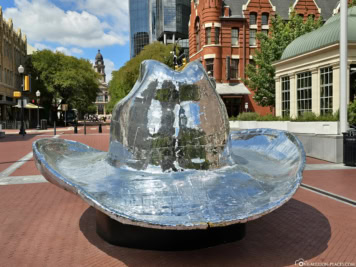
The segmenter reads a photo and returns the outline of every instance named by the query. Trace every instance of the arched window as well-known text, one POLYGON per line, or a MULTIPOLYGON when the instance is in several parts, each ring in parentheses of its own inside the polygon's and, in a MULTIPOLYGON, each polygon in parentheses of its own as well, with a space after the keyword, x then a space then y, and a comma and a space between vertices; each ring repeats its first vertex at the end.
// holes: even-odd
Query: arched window
POLYGON ((200 25, 199 18, 197 18, 195 24, 195 32, 196 48, 197 53, 200 49, 200 25))
POLYGON ((257 23, 257 13, 255 12, 251 12, 250 15, 250 25, 256 25, 257 23))
POLYGON ((313 14, 309 14, 308 17, 308 19, 315 20, 315 15, 313 14))
POLYGON ((269 15, 268 13, 262 13, 262 25, 268 25, 269 15))

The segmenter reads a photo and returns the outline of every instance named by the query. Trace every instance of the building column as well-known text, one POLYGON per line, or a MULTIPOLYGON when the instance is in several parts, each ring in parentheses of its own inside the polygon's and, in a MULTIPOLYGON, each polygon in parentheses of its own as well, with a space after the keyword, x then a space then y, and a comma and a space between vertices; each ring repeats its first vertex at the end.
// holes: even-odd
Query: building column
POLYGON ((331 66, 333 67, 333 113, 339 111, 340 105, 340 68, 339 64, 331 66))
POLYGON ((346 92, 347 99, 346 104, 348 105, 350 102, 350 82, 351 68, 350 64, 347 64, 347 71, 346 92))
POLYGON ((281 79, 280 77, 276 77, 275 80, 275 102, 276 112, 276 116, 282 116, 282 96, 281 79))
POLYGON ((317 115, 320 115, 320 81, 319 76, 320 78, 319 70, 316 68, 311 71, 312 75, 312 112, 317 115))
POLYGON ((290 116, 291 118, 295 118, 298 116, 297 107, 297 91, 296 80, 296 76, 297 75, 293 74, 291 75, 290 76, 290 116))

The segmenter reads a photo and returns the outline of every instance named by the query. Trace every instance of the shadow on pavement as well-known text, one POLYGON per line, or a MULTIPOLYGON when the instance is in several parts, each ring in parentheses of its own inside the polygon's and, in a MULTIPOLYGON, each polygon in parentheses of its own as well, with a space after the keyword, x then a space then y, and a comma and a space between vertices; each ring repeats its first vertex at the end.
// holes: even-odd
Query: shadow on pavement
POLYGON ((319 255, 327 248, 331 235, 331 228, 328 219, 321 213, 311 206, 297 200, 293 199, 279 209, 254 221, 247 223, 247 230, 246 237, 241 241, 236 242, 203 249, 188 251, 173 251, 167 252, 132 249, 110 245, 104 241, 96 234, 95 209, 91 207, 86 210, 81 216, 79 224, 80 229, 89 242, 107 254, 121 261, 130 266, 155 265, 178 266, 187 265, 209 265, 224 266, 228 265, 235 266, 241 265, 268 266, 272 265, 277 266, 294 265, 295 261, 301 258, 308 260, 319 255))
POLYGON ((5 137, 0 139, 0 143, 3 142, 19 142, 28 141, 39 136, 44 135, 47 133, 42 133, 40 134, 27 134, 24 136, 17 134, 9 134, 5 135, 5 137))

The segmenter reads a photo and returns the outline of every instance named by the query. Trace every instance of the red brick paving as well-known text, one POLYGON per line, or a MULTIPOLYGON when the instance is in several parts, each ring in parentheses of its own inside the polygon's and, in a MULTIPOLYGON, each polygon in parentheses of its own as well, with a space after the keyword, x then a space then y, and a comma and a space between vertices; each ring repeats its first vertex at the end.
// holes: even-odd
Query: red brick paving
POLYGON ((30 160, 20 167, 13 173, 12 172, 11 176, 22 176, 35 175, 39 175, 41 174, 39 170, 37 168, 34 161, 34 159, 32 156, 31 160, 30 160))
POLYGON ((306 163, 309 164, 331 164, 331 162, 326 161, 310 157, 307 157, 306 159, 306 163))
POLYGON ((62 139, 66 139, 75 141, 83 143, 96 149, 98 149, 104 151, 108 151, 109 147, 109 143, 110 137, 108 134, 101 133, 103 134, 89 134, 85 135, 81 134, 82 135, 76 134, 69 134, 61 135, 60 138, 62 139))
POLYGON ((241 241, 200 250, 173 252, 147 251, 113 246, 100 239, 95 232, 95 213, 93 208, 89 208, 80 198, 50 184, 34 184, 30 185, 13 185, 0 187, 0 266, 155 266, 294 266, 295 260, 302 258, 310 262, 356 262, 356 227, 354 223, 356 219, 355 209, 347 205, 302 189, 298 191, 294 198, 278 210, 257 220, 248 223, 246 238, 241 241))
POLYGON ((328 191, 335 194, 341 195, 348 198, 352 199, 356 201, 356 167, 355 169, 333 170, 309 171, 304 171, 303 176, 303 183, 315 187, 328 191))
POLYGON ((4 170, 23 157, 32 151, 32 142, 40 138, 45 138, 40 135, 29 135, 29 134, 24 137, 17 135, 6 135, 5 138, 0 139, 0 172, 4 170))

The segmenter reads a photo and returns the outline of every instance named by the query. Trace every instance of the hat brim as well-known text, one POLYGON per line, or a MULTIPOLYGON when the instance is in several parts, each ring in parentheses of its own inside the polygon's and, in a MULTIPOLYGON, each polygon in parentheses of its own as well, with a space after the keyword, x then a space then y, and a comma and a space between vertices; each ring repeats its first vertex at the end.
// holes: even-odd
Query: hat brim
POLYGON ((256 129, 230 133, 228 148, 232 165, 214 170, 186 170, 182 172, 163 173, 153 167, 143 171, 133 169, 126 166, 120 167, 112 166, 107 159, 107 153, 97 150, 78 142, 60 139, 39 139, 32 144, 37 167, 48 181, 68 191, 75 193, 92 206, 121 223, 159 229, 206 229, 210 227, 217 227, 246 222, 260 217, 278 208, 290 199, 300 185, 305 164, 305 152, 299 140, 293 135, 287 132, 268 129, 256 129))

